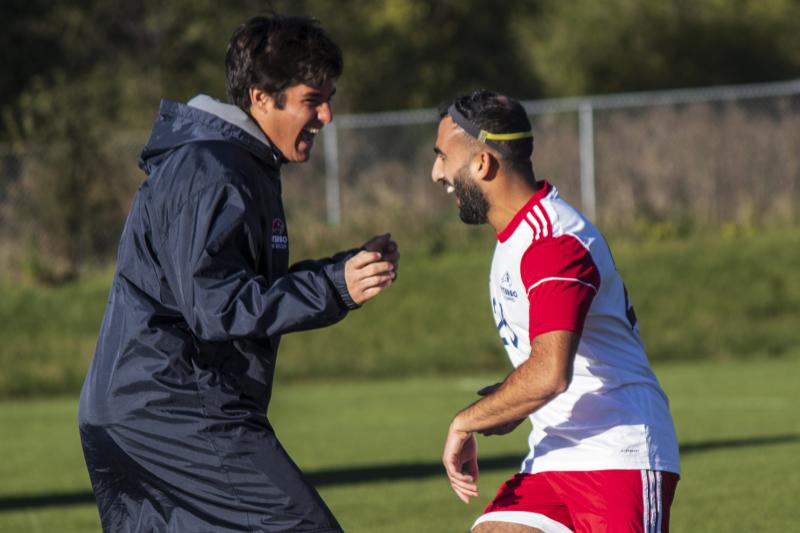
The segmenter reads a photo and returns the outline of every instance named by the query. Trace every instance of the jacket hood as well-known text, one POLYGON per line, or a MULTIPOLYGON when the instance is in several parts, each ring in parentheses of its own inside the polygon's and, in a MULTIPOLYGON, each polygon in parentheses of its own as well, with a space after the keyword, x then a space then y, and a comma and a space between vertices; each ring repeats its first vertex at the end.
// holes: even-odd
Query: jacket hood
POLYGON ((205 95, 197 95, 186 104, 167 100, 162 100, 151 134, 140 156, 139 167, 149 175, 171 150, 190 143, 208 141, 224 141, 238 144, 269 165, 277 169, 285 160, 280 151, 272 145, 267 137, 249 115, 236 106, 224 103, 205 95))

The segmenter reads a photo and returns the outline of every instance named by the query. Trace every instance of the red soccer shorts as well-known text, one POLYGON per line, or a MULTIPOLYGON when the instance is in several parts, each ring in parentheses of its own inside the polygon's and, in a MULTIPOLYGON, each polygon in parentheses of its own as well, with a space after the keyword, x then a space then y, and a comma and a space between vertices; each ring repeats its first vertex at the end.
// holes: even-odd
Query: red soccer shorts
POLYGON ((598 471, 566 471, 531 474, 518 474, 502 485, 495 498, 474 524, 491 521, 510 522, 538 528, 547 533, 600 533, 669 533, 669 514, 679 477, 676 473, 646 470, 602 470, 598 471))

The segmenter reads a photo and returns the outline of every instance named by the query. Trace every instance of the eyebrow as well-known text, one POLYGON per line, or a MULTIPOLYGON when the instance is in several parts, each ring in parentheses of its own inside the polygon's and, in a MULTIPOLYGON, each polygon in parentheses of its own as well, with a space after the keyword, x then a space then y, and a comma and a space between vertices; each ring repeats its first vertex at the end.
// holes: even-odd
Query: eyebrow
MULTIPOLYGON (((304 95, 304 98, 325 98, 324 94, 320 91, 316 90, 312 90, 304 95)), ((331 99, 336 93, 336 88, 334 88, 330 94, 327 98, 327 99, 331 99)))

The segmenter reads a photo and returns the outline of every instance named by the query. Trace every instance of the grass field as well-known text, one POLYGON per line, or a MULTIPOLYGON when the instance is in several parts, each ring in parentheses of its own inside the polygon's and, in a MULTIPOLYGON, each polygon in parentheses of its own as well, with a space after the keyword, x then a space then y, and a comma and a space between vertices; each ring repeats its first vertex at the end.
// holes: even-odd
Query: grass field
MULTIPOLYGON (((465 507, 450 491, 439 464, 440 448, 447 424, 455 410, 473 398, 474 390, 501 375, 489 374, 480 378, 434 377, 331 383, 287 383, 279 378, 271 415, 280 437, 295 459, 311 476, 345 528, 352 532, 457 532, 466 530, 501 481, 514 471, 524 453, 526 432, 521 429, 506 437, 481 438, 479 445, 482 459, 481 500, 465 507)), ((670 398, 682 448, 683 471, 673 514, 673 532, 796 531, 800 518, 797 500, 800 489, 800 413, 796 407, 800 402, 800 357, 776 359, 701 363, 669 362, 655 368, 670 398)), ((77 437, 75 398, 0 402, 0 457, 0 532, 54 532, 69 533, 98 531, 97 513, 92 501, 77 437)))
MULTIPOLYGON (((313 480, 349 532, 464 532, 502 480, 514 472, 525 452, 525 431, 480 441, 482 463, 481 500, 465 508, 450 491, 439 464, 441 442, 452 413, 473 399, 475 389, 504 375, 507 364, 490 315, 486 288, 492 243, 490 232, 463 239, 457 246, 406 243, 398 285, 333 328, 285 337, 281 349, 272 419, 285 445, 313 480)), ((617 261, 635 305, 648 352, 671 399, 683 453, 683 473, 674 510, 673 532, 725 532, 734 530, 795 531, 800 520, 797 502, 800 491, 800 385, 800 277, 795 275, 800 261, 800 227, 747 233, 712 233, 668 240, 611 242, 617 261)), ((61 287, 45 287, 0 281, 0 444, 0 532, 97 532, 98 522, 77 438, 75 398, 92 353, 108 290, 110 271, 61 287)))
MULTIPOLYGON (((613 240, 612 247, 638 314, 651 361, 773 357, 800 354, 798 319, 800 304, 800 277, 794 274, 800 264, 800 227, 741 234, 716 232, 662 241, 613 240)), ((332 328, 285 337, 281 347, 279 368, 286 379, 312 379, 322 377, 363 378, 498 372, 504 367, 505 357, 494 326, 488 301, 488 271, 494 238, 488 228, 480 228, 456 246, 404 243, 399 282, 386 293, 332 328)), ((76 393, 92 354, 108 291, 111 272, 105 271, 73 284, 48 288, 0 281, 0 398, 76 393)))

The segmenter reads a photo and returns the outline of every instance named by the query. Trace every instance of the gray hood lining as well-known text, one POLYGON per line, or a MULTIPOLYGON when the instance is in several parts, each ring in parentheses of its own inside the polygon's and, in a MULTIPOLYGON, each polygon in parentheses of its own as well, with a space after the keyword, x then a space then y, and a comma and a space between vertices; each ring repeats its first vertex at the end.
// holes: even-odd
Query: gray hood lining
POLYGON ((187 102, 188 106, 195 108, 214 115, 227 122, 243 130, 267 146, 273 149, 272 145, 264 133, 251 117, 237 106, 221 102, 207 95, 199 94, 187 102))

